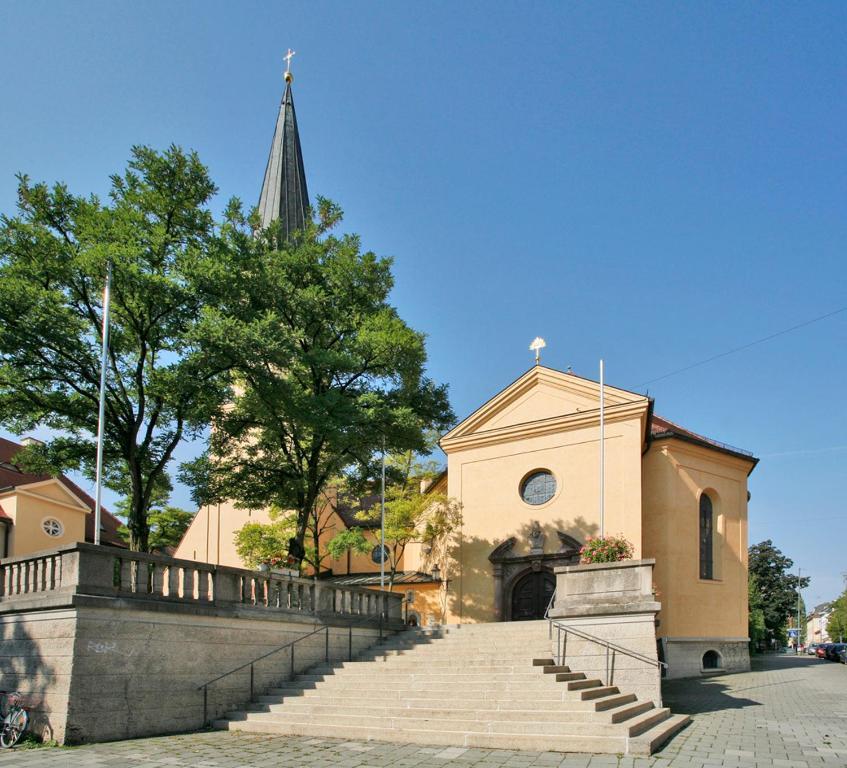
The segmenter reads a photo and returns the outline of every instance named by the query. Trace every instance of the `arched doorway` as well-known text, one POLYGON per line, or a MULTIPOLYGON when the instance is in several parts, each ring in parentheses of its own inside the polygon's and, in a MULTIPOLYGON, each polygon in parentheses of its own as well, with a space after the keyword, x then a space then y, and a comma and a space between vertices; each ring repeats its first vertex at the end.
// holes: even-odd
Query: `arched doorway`
POLYGON ((530 572, 518 579, 513 588, 511 602, 511 620, 525 620, 542 619, 548 604, 555 590, 555 577, 549 571, 542 570, 530 572))

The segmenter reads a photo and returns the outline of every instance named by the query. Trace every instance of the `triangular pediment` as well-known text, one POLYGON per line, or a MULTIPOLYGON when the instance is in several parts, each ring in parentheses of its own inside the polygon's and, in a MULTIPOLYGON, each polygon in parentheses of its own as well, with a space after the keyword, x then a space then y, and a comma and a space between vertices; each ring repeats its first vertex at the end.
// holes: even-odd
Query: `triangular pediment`
MULTIPOLYGON (((442 441, 449 441, 474 435, 542 422, 580 414, 587 415, 595 413, 599 419, 600 395, 600 386, 598 382, 542 366, 535 366, 506 388, 493 397, 444 436, 442 441)), ((605 385, 605 407, 609 409, 629 404, 648 403, 645 396, 605 385)))
POLYGON ((78 508, 82 511, 89 512, 90 510, 87 504, 56 478, 49 479, 17 486, 17 490, 22 491, 41 498, 54 501, 63 505, 78 508))

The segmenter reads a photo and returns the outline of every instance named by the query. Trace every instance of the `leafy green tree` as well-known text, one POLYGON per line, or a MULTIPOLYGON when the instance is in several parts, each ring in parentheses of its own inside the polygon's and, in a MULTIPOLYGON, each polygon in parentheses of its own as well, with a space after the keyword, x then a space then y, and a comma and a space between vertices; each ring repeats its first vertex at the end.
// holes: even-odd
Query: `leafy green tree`
MULTIPOLYGON (((407 546, 411 543, 426 543, 431 551, 444 542, 461 523, 461 510, 459 504, 442 494, 422 493, 420 489, 420 481, 433 475, 432 465, 423 464, 412 450, 388 456, 387 465, 394 471, 386 476, 398 477, 400 481, 386 485, 385 524, 385 537, 384 541, 389 590, 393 588, 394 581, 407 546)), ((328 549, 333 557, 339 557, 348 550, 363 552, 369 551, 373 541, 362 527, 356 527, 340 533, 329 542, 328 549)), ((381 506, 376 504, 368 509, 356 512, 356 518, 363 522, 378 523, 381 519, 381 506)), ((376 528, 377 537, 382 532, 376 528)), ((438 567, 445 568, 440 562, 438 567)))
MULTIPOLYGON (((755 577, 755 588, 758 594, 758 602, 763 613, 766 632, 779 642, 784 642, 789 617, 796 614, 798 582, 798 576, 790 572, 794 562, 774 546, 772 540, 766 540, 749 548, 749 573, 755 577)), ((803 577, 799 579, 799 589, 807 587, 810 582, 809 577, 803 577)))
POLYGON ((757 651, 766 639, 767 635, 764 612, 762 608, 762 599, 757 584, 756 574, 748 573, 748 634, 752 651, 757 651))
POLYGON ((161 153, 145 147, 134 147, 126 172, 112 177, 108 202, 73 194, 63 185, 32 184, 26 176, 19 176, 17 216, 0 218, 0 423, 18 433, 45 426, 58 435, 45 446, 26 447, 16 459, 31 471, 59 472, 78 468, 93 477, 99 394, 102 300, 107 261, 113 265, 112 302, 105 410, 105 483, 116 490, 128 489, 127 524, 131 548, 146 551, 151 547, 148 513, 158 487, 169 483, 167 467, 179 442, 199 435, 226 394, 221 366, 207 350, 201 350, 194 335, 204 304, 196 277, 208 268, 216 232, 207 204, 216 190, 198 156, 173 146, 161 153))
POLYGON ((302 551, 309 518, 331 480, 353 465, 370 463, 383 444, 391 451, 422 449, 427 429, 446 427, 453 419, 445 387, 434 384, 425 374, 425 338, 403 322, 388 300, 392 286, 391 261, 360 250, 358 237, 332 234, 342 217, 338 207, 321 199, 315 220, 287 239, 279 222, 262 231, 255 216, 246 218, 237 204, 228 208, 216 268, 208 276, 214 293, 221 295, 218 307, 204 316, 203 339, 211 353, 231 365, 238 378, 235 397, 216 414, 208 453, 189 466, 183 477, 192 481, 202 504, 210 497, 228 498, 245 507, 275 506, 297 512, 294 549, 302 551))
MULTIPOLYGON (((194 513, 168 504, 172 488, 168 477, 164 477, 153 491, 149 506, 147 519, 149 528, 148 543, 149 551, 165 551, 168 547, 176 548, 194 518, 194 513)), ((127 519, 131 508, 131 498, 125 496, 115 504, 115 512, 118 517, 127 519)), ((118 529, 118 534, 126 543, 130 543, 130 532, 126 525, 121 525, 118 529)), ((124 482, 121 489, 125 494, 128 488, 124 482)))
POLYGON ((847 587, 843 593, 833 602, 832 611, 827 621, 827 632, 830 638, 834 641, 843 642, 847 635, 847 587))
POLYGON ((284 562, 289 538, 296 528, 296 519, 293 515, 276 510, 270 510, 271 523, 267 524, 252 522, 246 524, 236 532, 234 539, 237 553, 247 567, 254 568, 263 563, 284 562))

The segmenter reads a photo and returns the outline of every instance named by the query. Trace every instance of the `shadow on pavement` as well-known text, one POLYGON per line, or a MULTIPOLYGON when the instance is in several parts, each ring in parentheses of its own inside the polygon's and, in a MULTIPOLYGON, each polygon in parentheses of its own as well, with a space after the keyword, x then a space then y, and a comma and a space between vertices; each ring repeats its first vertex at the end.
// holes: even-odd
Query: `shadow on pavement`
POLYGON ((720 677, 712 677, 703 679, 684 679, 667 681, 663 683, 663 705, 670 708, 674 714, 694 714, 732 709, 739 709, 755 706, 760 706, 761 702, 753 699, 731 695, 729 686, 724 683, 720 677))
POLYGON ((794 680, 783 680, 776 682, 768 682, 769 678, 762 676, 760 684, 757 674, 767 672, 798 668, 807 668, 814 665, 828 663, 807 655, 771 654, 751 657, 751 673, 739 673, 745 676, 741 685, 737 674, 732 674, 664 681, 662 687, 664 706, 670 707, 673 712, 679 714, 694 714, 724 710, 761 706, 762 702, 746 696, 755 696, 754 691, 777 685, 784 685, 794 680))

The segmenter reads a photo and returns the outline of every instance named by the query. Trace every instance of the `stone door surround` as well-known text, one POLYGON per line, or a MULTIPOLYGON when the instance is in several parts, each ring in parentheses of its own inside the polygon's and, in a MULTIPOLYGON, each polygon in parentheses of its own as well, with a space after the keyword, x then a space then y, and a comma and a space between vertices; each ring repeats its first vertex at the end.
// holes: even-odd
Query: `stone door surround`
POLYGON ((496 621, 511 621, 513 589, 520 579, 531 572, 546 571, 552 572, 557 566, 576 565, 579 561, 579 551, 583 544, 564 532, 556 531, 561 546, 556 552, 544 553, 545 534, 541 530, 539 525, 534 523, 529 539, 530 552, 522 556, 513 551, 517 541, 516 537, 510 537, 493 549, 488 558, 492 565, 492 573, 494 580, 494 612, 496 621))

